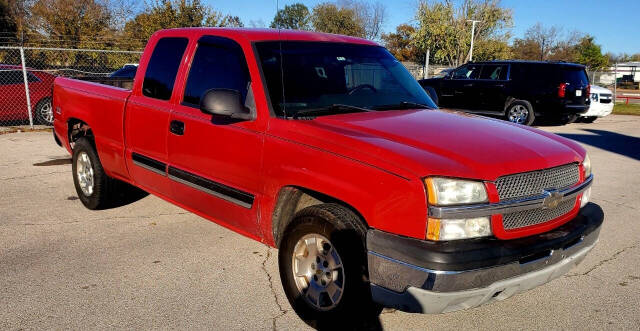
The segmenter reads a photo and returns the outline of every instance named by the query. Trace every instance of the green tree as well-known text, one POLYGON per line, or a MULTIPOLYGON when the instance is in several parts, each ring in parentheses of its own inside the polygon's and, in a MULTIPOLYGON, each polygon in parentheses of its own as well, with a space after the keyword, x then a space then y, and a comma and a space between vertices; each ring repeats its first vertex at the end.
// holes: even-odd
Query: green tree
POLYGON ((602 54, 601 46, 594 43, 594 37, 588 35, 584 37, 576 47, 576 54, 577 52, 576 62, 583 64, 590 70, 602 69, 608 66, 608 57, 602 54))
POLYGON ((155 32, 162 29, 185 27, 200 27, 204 26, 221 27, 239 27, 243 26, 242 21, 236 16, 225 15, 204 4, 199 0, 157 0, 147 5, 143 11, 125 24, 124 35, 129 39, 138 41, 138 48, 142 48, 150 36, 155 32))
POLYGON ((464 0, 457 8, 452 0, 446 0, 442 2, 429 2, 421 0, 415 17, 418 23, 417 29, 413 37, 415 44, 422 53, 429 49, 433 55, 434 62, 457 66, 467 61, 470 57, 471 23, 467 20, 479 20, 474 31, 474 52, 480 53, 484 58, 499 58, 503 53, 503 47, 496 47, 499 41, 505 41, 508 37, 506 30, 512 26, 512 17, 511 10, 500 6, 500 0, 464 0), (491 49, 481 49, 483 44, 492 45, 491 49), (495 40, 490 43, 483 43, 488 40, 495 40), (493 49, 499 53, 489 53, 493 49))
POLYGON ((402 24, 396 27, 396 31, 388 34, 382 34, 381 38, 385 46, 390 52, 395 57, 400 61, 423 62, 423 56, 412 41, 412 37, 415 32, 415 28, 413 26, 406 24, 402 24))
POLYGON ((360 37, 365 37, 365 30, 362 23, 358 18, 354 10, 349 8, 339 7, 332 3, 323 3, 314 7, 313 14, 311 19, 314 30, 322 32, 346 35, 360 37))
POLYGON ((311 20, 309 8, 301 3, 296 3, 291 5, 287 5, 282 9, 278 10, 270 26, 272 28, 303 30, 311 30, 311 20))

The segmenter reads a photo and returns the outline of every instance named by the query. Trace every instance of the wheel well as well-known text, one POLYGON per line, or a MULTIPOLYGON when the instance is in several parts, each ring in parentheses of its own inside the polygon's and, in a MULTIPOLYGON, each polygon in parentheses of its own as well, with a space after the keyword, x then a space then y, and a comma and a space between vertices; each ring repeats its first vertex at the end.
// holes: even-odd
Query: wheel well
POLYGON ((362 215, 354 208, 348 204, 340 200, 322 193, 301 187, 293 186, 288 186, 281 189, 277 197, 277 201, 272 216, 272 229, 275 246, 280 247, 282 236, 287 227, 291 222, 297 212, 307 207, 327 203, 335 203, 349 209, 358 216, 365 226, 368 226, 362 215))
POLYGON ((75 143, 79 138, 83 137, 87 137, 94 143, 94 136, 90 126, 83 121, 75 118, 71 118, 68 122, 68 131, 69 143, 72 149, 75 143))

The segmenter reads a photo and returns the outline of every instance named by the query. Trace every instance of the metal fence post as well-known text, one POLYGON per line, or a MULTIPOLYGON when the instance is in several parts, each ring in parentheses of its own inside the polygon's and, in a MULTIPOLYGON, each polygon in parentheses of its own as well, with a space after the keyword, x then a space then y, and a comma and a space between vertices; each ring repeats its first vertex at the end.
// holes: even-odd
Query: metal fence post
POLYGON ((28 78, 26 68, 26 63, 24 53, 24 48, 20 46, 20 51, 22 67, 23 78, 24 82, 26 98, 28 115, 30 127, 33 128, 33 120, 31 104, 30 94, 28 82, 28 78))
POLYGON ((614 95, 613 100, 614 106, 615 108, 615 105, 617 97, 617 61, 614 66, 614 95))

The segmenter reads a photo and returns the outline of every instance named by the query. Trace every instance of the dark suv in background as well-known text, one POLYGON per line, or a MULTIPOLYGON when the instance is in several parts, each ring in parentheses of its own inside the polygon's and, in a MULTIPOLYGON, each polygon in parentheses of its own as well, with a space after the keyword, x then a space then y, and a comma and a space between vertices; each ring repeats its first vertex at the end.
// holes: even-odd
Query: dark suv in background
POLYGON ((537 116, 554 121, 569 123, 575 121, 579 114, 586 112, 589 107, 590 84, 584 65, 562 62, 508 61, 492 61, 490 62, 471 62, 457 68, 444 77, 419 80, 420 84, 432 97, 440 107, 461 110, 473 113, 498 116, 515 123, 530 125, 537 116))

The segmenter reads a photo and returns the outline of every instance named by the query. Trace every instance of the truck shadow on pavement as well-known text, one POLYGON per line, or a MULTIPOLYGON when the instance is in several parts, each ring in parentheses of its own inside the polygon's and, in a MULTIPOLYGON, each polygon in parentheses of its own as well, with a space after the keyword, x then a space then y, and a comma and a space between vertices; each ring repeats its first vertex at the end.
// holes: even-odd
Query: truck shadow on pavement
POLYGON ((558 135, 567 138, 611 152, 637 160, 640 160, 640 138, 603 130, 591 129, 581 129, 592 134, 578 134, 558 133, 558 135))

